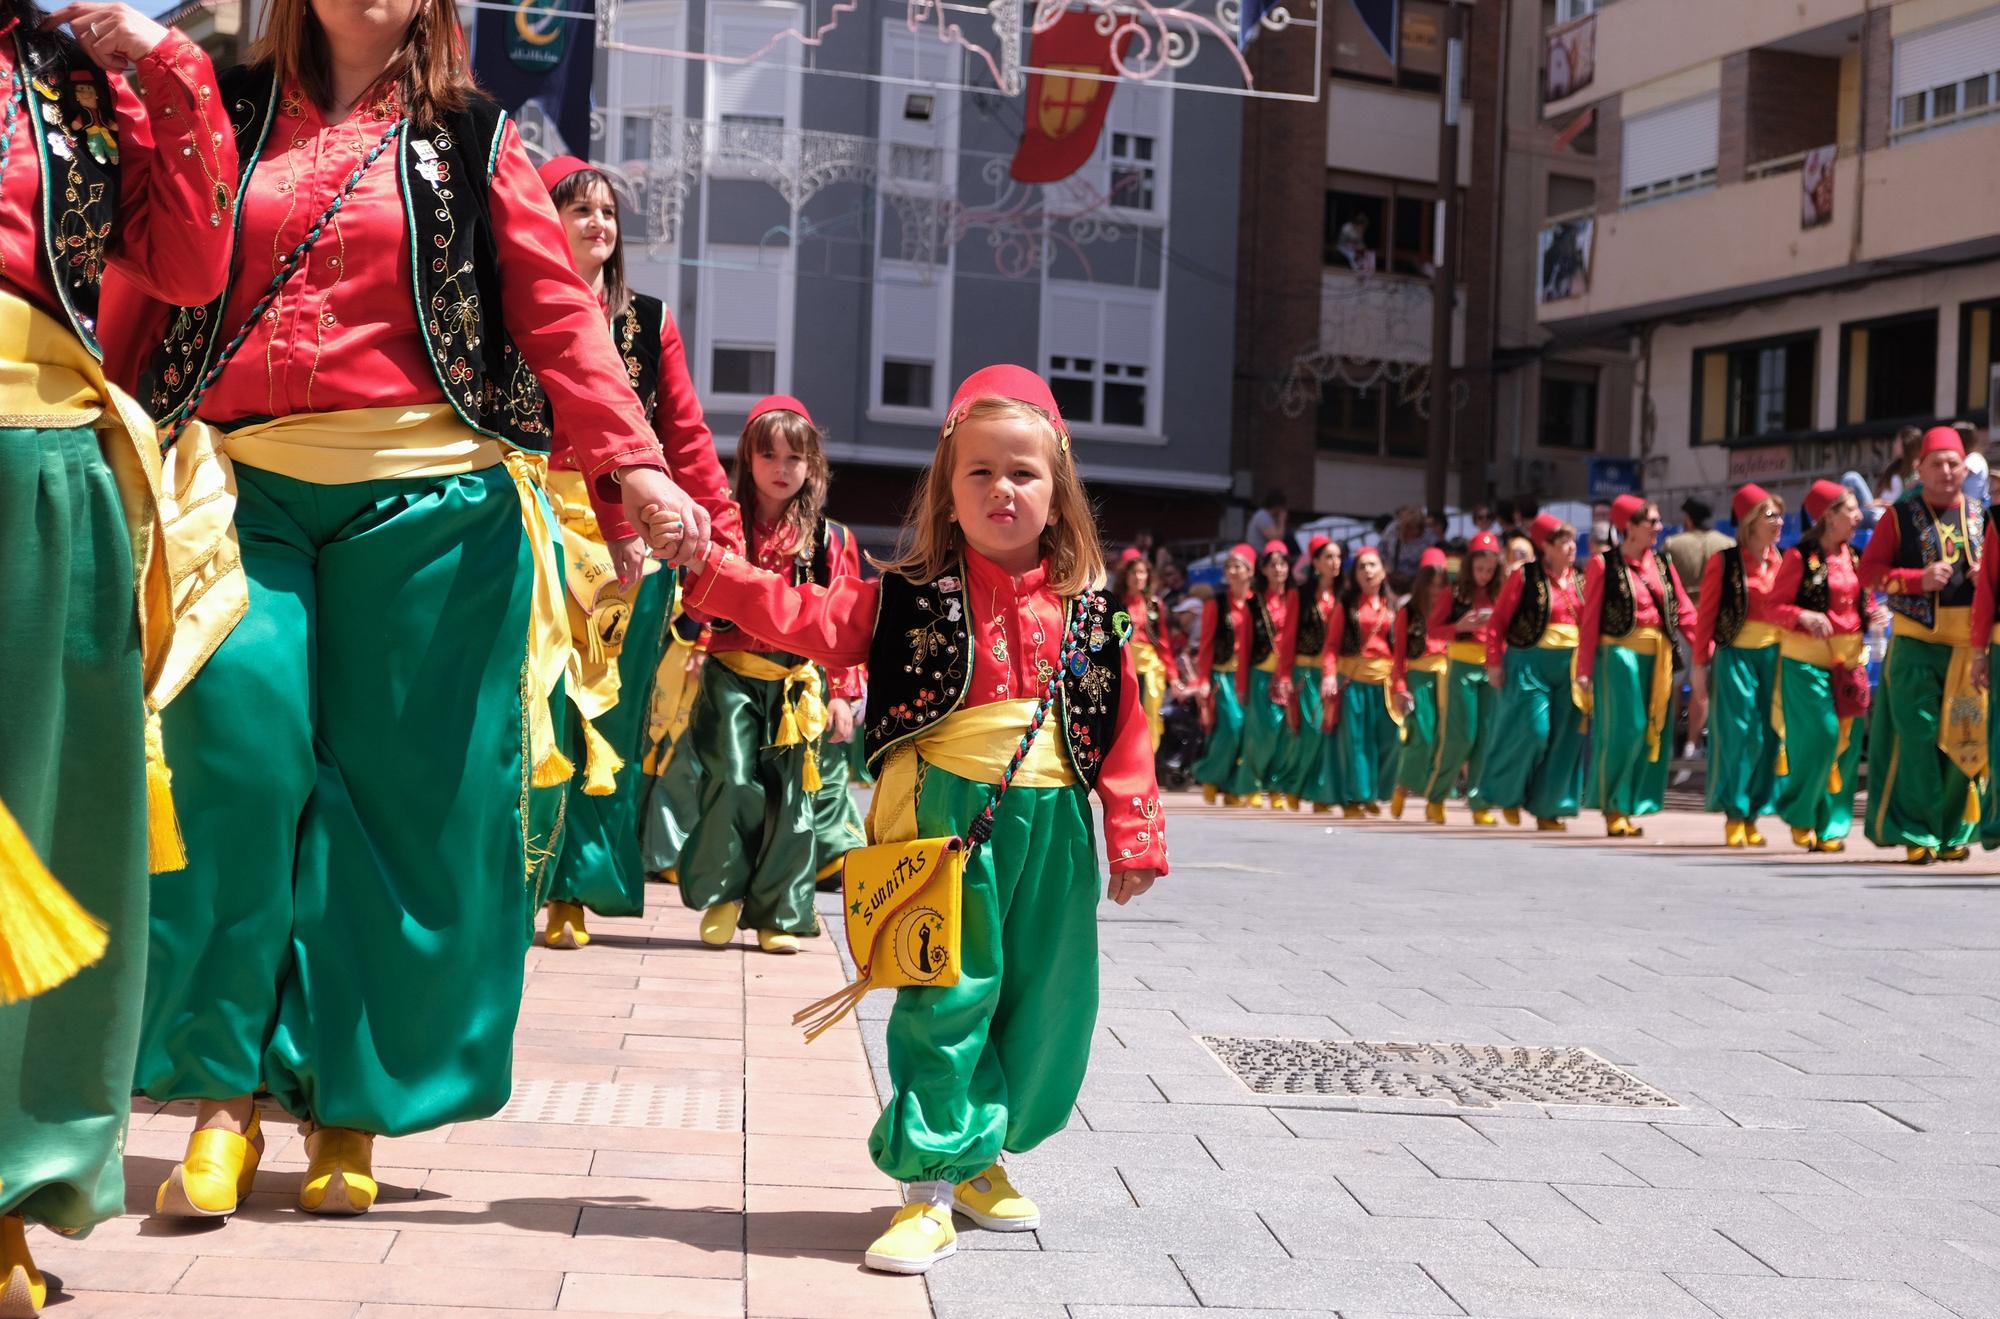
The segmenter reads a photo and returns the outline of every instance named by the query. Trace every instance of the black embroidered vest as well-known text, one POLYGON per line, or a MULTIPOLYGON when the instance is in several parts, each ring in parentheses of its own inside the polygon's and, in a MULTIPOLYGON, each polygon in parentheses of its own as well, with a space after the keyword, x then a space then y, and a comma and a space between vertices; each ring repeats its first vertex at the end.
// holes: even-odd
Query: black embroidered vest
POLYGON ((108 79, 68 37, 60 38, 61 56, 31 69, 20 40, 15 35, 13 54, 24 83, 17 113, 28 121, 40 175, 42 254, 69 325, 93 356, 103 356, 95 328, 107 252, 114 245, 120 198, 120 174, 114 102, 108 79))
MULTIPOLYGON (((1600 637, 1615 640, 1630 634, 1636 625, 1636 604, 1622 552, 1615 546, 1603 551, 1602 558, 1605 566, 1603 599, 1600 618, 1600 637)), ((1656 563, 1665 591, 1664 599, 1652 591, 1651 583, 1647 583, 1647 589, 1662 620, 1662 628, 1670 640, 1679 641, 1677 600, 1672 573, 1656 563)))
POLYGON ((1261 596, 1254 592, 1251 597, 1249 613, 1251 628, 1248 662, 1253 668, 1268 659, 1273 654, 1273 630, 1261 596))
MULTIPOLYGON (((866 761, 878 773, 889 751, 941 721, 964 702, 970 686, 972 667, 972 616, 963 571, 921 586, 896 573, 884 574, 868 663, 870 689, 863 732, 866 761)), ((1116 603, 1108 592, 1097 591, 1088 595, 1079 655, 1062 675, 1057 701, 1040 736, 1058 735, 1070 764, 1085 785, 1094 788, 1104 758, 1114 738, 1122 688, 1122 653, 1131 633, 1115 624, 1116 603)))
POLYGON ((1402 608, 1405 619, 1405 659, 1416 659, 1424 656, 1427 644, 1427 621, 1416 607, 1414 595, 1402 608))
POLYGON ((1522 575, 1522 589, 1519 602, 1507 628, 1506 641, 1509 646, 1521 649, 1535 648, 1548 627, 1552 610, 1549 585, 1543 565, 1537 560, 1523 565, 1519 570, 1522 575))
POLYGON ((1721 591, 1715 631, 1715 641, 1718 648, 1733 643, 1748 618, 1748 603, 1747 584, 1740 545, 1721 550, 1721 591))
POLYGON ((1233 609, 1226 591, 1207 601, 1207 608, 1216 611, 1216 621, 1211 650, 1211 665, 1217 668, 1234 661, 1236 655, 1236 639, 1233 618, 1233 609))
POLYGON ((1801 542, 1798 548, 1802 563, 1800 586, 1795 594, 1794 604, 1800 609, 1825 614, 1831 605, 1828 558, 1816 542, 1801 542))
POLYGON ((666 309, 662 300, 634 292, 627 308, 612 323, 613 338, 627 373, 628 380, 642 405, 649 423, 655 422, 659 401, 659 388, 666 309))
POLYGON ((1929 628, 1935 628, 1938 607, 1969 607, 1973 600, 1977 568, 1985 534, 1985 509, 1975 500, 1961 500, 1957 509, 1933 516, 1918 491, 1897 501, 1893 508, 1899 536, 1893 567, 1919 570, 1944 558, 1944 547, 1939 535, 1940 523, 1947 528, 1959 525, 1965 538, 1953 565, 1953 575, 1941 591, 1934 593, 1890 592, 1884 597, 1889 608, 1929 628))
POLYGON ((1357 590, 1350 590, 1342 599, 1345 621, 1337 654, 1346 657, 1360 656, 1364 647, 1364 639, 1361 634, 1360 617, 1363 599, 1357 590))
MULTIPOLYGON (((530 451, 547 452, 551 431, 547 401, 531 369, 505 329, 496 242, 489 207, 489 187, 508 115, 490 100, 477 96, 466 110, 433 127, 410 124, 374 167, 395 169, 403 203, 414 284, 414 313, 443 396, 471 429, 530 451)), ((220 323, 239 272, 232 260, 231 285, 208 307, 182 308, 169 321, 166 337, 140 376, 138 397, 156 417, 164 417, 187 399, 238 326, 220 323)), ((279 116, 282 97, 268 65, 233 68, 220 78, 243 168, 237 196, 246 198, 264 146, 279 116)), ((245 208, 238 206, 236 244, 240 260, 241 217, 245 208)))
POLYGON ((1319 586, 1316 578, 1310 578, 1296 588, 1294 608, 1300 612, 1296 644, 1297 655, 1301 659, 1317 657, 1323 654, 1327 635, 1326 621, 1319 608, 1319 586))

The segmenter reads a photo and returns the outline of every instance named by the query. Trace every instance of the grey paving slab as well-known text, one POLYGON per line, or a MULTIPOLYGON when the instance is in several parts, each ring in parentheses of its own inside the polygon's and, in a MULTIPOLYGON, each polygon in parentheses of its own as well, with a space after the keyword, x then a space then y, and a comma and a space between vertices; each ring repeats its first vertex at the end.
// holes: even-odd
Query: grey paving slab
POLYGON ((1253 1208, 1200 1204, 1105 1207, 1067 1211, 1047 1216, 1037 1236, 1043 1249, 1050 1251, 1115 1251, 1158 1255, 1186 1251, 1228 1251, 1239 1255, 1284 1258, 1288 1252, 1273 1231, 1253 1208))
POLYGON ((1224 1135, 1287 1137, 1294 1133, 1270 1110, 1256 1107, 1179 1104, 1156 1102, 1125 1103, 1093 1100, 1080 1103, 1090 1130, 1100 1132, 1186 1133, 1206 1137, 1224 1135))
POLYGON ((1774 1270, 1717 1229, 1685 1222, 1609 1223, 1532 1220, 1505 1220, 1490 1225, 1538 1267, 1592 1270, 1644 1269, 1709 1273, 1770 1275, 1774 1270))
POLYGON ((1985 1319, 2000 1312, 2000 1294, 1983 1282, 1969 1283, 1959 1278, 1947 1276, 1939 1278, 1921 1278, 1909 1284, 1919 1293, 1943 1306, 1962 1319, 1985 1319))
POLYGON ((1320 1178, 1358 1174, 1429 1179, 1436 1175, 1399 1143, 1388 1140, 1347 1140, 1221 1136, 1203 1136, 1200 1141, 1214 1161, 1225 1170, 1320 1178))
POLYGON ((1172 1259, 1164 1254, 1141 1257, 1111 1252, 1038 1252, 964 1253, 926 1276, 934 1302, 944 1313, 954 1306, 988 1304, 1003 1296, 1011 1303, 1193 1305, 1194 1296, 1172 1259))
POLYGON ((1722 1319, 1953 1319, 1954 1312, 1907 1284, 1770 1277, 1675 1275, 1675 1281, 1722 1319))
POLYGON ((1776 1194, 1769 1198, 1792 1214, 1825 1231, 1862 1231, 1956 1239, 1963 1237, 2000 1239, 2000 1215, 1970 1201, 1925 1197, 1869 1197, 1856 1194, 1825 1196, 1776 1194))
POLYGON ((1927 1237, 1858 1231, 1831 1232, 1804 1227, 1797 1229, 1744 1229, 1730 1234, 1731 1240, 1782 1276, 1861 1280, 1898 1280, 1947 1277, 1986 1284, 2000 1294, 2000 1272, 1945 1241, 1927 1237))
POLYGON ((1639 1186, 1649 1183, 1602 1152, 1587 1149, 1549 1150, 1471 1149, 1458 1145, 1438 1147, 1412 1141, 1405 1148, 1427 1169, 1440 1178, 1514 1182, 1593 1184, 1639 1186))
POLYGON ((1523 1252, 1486 1221, 1460 1219, 1371 1218, 1330 1220, 1326 1216, 1294 1208, 1264 1210, 1260 1217, 1288 1253, 1301 1259, 1351 1259, 1434 1263, 1442 1261, 1515 1265, 1527 1262, 1523 1252))
POLYGON ((1427 1270, 1438 1286, 1465 1310, 1526 1319, 1714 1319, 1713 1312, 1662 1273, 1633 1270, 1598 1270, 1441 1264, 1427 1270))
POLYGON ((1726 1229, 1741 1225, 1792 1225, 1800 1216, 1789 1209, 1781 1197, 1755 1192, 1725 1192, 1663 1188, 1634 1188, 1576 1185, 1559 1188, 1563 1197, 1588 1218, 1601 1223, 1636 1225, 1673 1221, 1726 1229))
POLYGON ((1489 1220, 1503 1218, 1585 1219, 1583 1211, 1551 1186, 1533 1183, 1403 1178, 1356 1174, 1343 1177, 1340 1182, 1372 1216, 1407 1218, 1465 1218, 1489 1220))
POLYGON ((1465 1311, 1415 1264, 1320 1260, 1248 1261, 1221 1255, 1185 1254, 1175 1260, 1204 1307, 1290 1309, 1324 1312, 1368 1308, 1418 1315, 1462 1315, 1465 1311))

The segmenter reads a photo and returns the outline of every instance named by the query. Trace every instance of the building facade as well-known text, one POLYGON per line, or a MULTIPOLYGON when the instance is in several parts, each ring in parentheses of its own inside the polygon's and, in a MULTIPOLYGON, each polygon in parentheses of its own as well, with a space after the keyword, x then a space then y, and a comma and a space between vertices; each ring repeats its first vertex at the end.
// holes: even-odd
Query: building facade
POLYGON ((1552 121, 1593 110, 1600 144, 1586 277, 1540 307, 1541 324, 1560 336, 1630 337, 1637 375, 1631 422, 1652 488, 1716 490, 1752 478, 1795 499, 1813 478, 1854 470, 1872 478, 1884 466, 1897 428, 1963 418, 1987 430, 2000 347, 2000 234, 1992 218, 2000 193, 1993 171, 2000 131, 2000 5, 1988 0, 1807 0, 1795 5, 1742 5, 1722 0, 1619 0, 1595 16, 1593 78, 1547 108, 1552 121))

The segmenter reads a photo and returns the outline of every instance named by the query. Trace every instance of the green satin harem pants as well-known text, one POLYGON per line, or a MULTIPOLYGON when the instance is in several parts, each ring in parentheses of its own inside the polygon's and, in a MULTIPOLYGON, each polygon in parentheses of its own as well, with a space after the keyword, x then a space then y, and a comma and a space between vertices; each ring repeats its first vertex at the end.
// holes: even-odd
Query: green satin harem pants
POLYGON ((1836 713, 1830 671, 1807 663, 1784 659, 1779 666, 1785 727, 1784 748, 1788 772, 1776 781, 1775 812, 1790 827, 1811 830, 1822 840, 1844 839, 1851 830, 1861 751, 1867 733, 1857 720, 1850 730, 1846 750, 1840 751, 1840 721, 1836 713), (1836 766, 1841 784, 1837 791, 1829 787, 1836 766))
POLYGON ((1340 696, 1342 708, 1335 736, 1339 747, 1344 803, 1351 805, 1383 800, 1390 796, 1397 779, 1402 752, 1401 729, 1389 713, 1384 685, 1356 680, 1343 683, 1340 696))
POLYGON ((1234 672, 1218 672, 1213 675, 1210 685, 1213 713, 1212 727, 1208 729, 1203 753, 1192 768, 1192 775, 1199 784, 1233 795, 1240 795, 1241 772, 1239 767, 1245 734, 1245 714, 1236 689, 1234 672))
POLYGON ((1593 674, 1588 805, 1605 813, 1636 817, 1660 812, 1663 808, 1671 751, 1673 721, 1670 713, 1655 757, 1648 754, 1646 732, 1650 691, 1656 657, 1623 646, 1605 643, 1598 648, 1593 674))
MULTIPOLYGON (((1727 819, 1754 822, 1773 811, 1776 798, 1778 741, 1771 719, 1780 650, 1776 645, 1754 648, 1719 645, 1710 668, 1710 703, 1706 808, 1724 814, 1727 819)), ((1784 710, 1789 721, 1793 707, 1788 699, 1784 710)))
MULTIPOLYGON (((1969 780, 1937 745, 1944 692, 1953 647, 1910 636, 1892 636, 1878 689, 1874 693, 1868 747, 1870 785, 1866 835, 1877 845, 1939 849, 1969 844, 1978 828, 1977 813, 1968 809, 1969 780)), ((1785 717, 1793 717, 1788 703, 1785 717)))
POLYGON ((1539 819, 1555 819, 1577 815, 1585 737, 1571 688, 1572 649, 1508 647, 1502 689, 1497 695, 1492 733, 1476 794, 1482 806, 1492 809, 1522 809, 1539 819))

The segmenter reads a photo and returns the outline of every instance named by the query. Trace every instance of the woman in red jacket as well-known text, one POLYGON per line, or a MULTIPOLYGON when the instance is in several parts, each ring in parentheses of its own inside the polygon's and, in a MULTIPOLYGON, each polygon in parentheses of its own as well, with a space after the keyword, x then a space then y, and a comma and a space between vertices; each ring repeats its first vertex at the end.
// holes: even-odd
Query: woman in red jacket
POLYGON ((1268 652, 1270 636, 1255 631, 1251 592, 1256 554, 1247 544, 1238 544, 1224 558, 1224 590, 1205 603, 1196 669, 1203 700, 1202 715, 1207 742, 1191 773, 1202 786, 1205 801, 1212 804, 1220 797, 1229 805, 1243 805, 1252 791, 1242 771, 1242 755, 1252 667, 1262 656, 1256 653, 1259 639, 1268 652))
POLYGON ((1433 802, 1426 794, 1436 776, 1435 767, 1442 749, 1439 734, 1444 682, 1450 670, 1448 630, 1429 626, 1440 602, 1450 598, 1444 550, 1433 546, 1424 551, 1410 596, 1395 617, 1393 645, 1393 695, 1403 717, 1405 739, 1400 753, 1397 783, 1390 803, 1390 815, 1400 820, 1408 798, 1413 792, 1426 799, 1425 820, 1439 825, 1446 821, 1442 796, 1433 802))
POLYGON ((1776 543, 1784 518, 1784 502, 1750 483, 1735 494, 1732 509, 1738 528, 1738 544, 1711 556, 1704 569, 1693 641, 1694 684, 1707 683, 1710 690, 1707 809, 1725 814, 1725 843, 1733 848, 1765 846, 1765 839, 1756 827, 1758 817, 1770 813, 1775 801, 1779 743, 1772 728, 1772 707, 1776 697, 1781 630, 1774 611, 1781 597, 1776 590, 1780 561, 1776 543))
POLYGON ((1803 506, 1808 525, 1799 542, 1784 554, 1771 591, 1771 618, 1782 631, 1777 685, 1770 716, 1781 768, 1776 786, 1775 811, 1790 826, 1794 844, 1809 851, 1840 853, 1853 822, 1853 804, 1865 731, 1856 725, 1866 711, 1869 686, 1865 645, 1865 597, 1860 585, 1858 559, 1849 541, 1863 519, 1855 496, 1839 483, 1821 479, 1808 490, 1803 506))
POLYGON ((1250 805, 1273 805, 1283 810, 1291 804, 1284 787, 1283 771, 1288 761, 1287 727, 1292 698, 1290 655, 1296 649, 1297 599, 1289 584, 1290 554, 1283 541, 1268 541, 1257 562, 1257 579, 1251 602, 1254 634, 1269 639, 1269 651, 1257 659, 1250 676, 1250 696, 1245 711, 1243 759, 1244 778, 1251 787, 1250 805))
POLYGON ((1577 814, 1584 738, 1581 710, 1574 689, 1582 594, 1574 567, 1576 530, 1552 515, 1542 513, 1531 524, 1530 533, 1540 557, 1507 575, 1487 635, 1488 687, 1498 695, 1493 736, 1477 790, 1480 800, 1502 810, 1510 824, 1519 824, 1523 808, 1536 817, 1539 831, 1565 831, 1565 818, 1577 814))
POLYGON ((1292 675, 1294 700, 1288 713, 1291 729, 1288 750, 1280 771, 1281 787, 1293 805, 1309 800, 1317 813, 1325 813, 1344 800, 1337 758, 1331 751, 1337 739, 1328 729, 1329 710, 1337 708, 1337 696, 1329 703, 1324 689, 1340 610, 1341 547, 1324 535, 1315 535, 1308 546, 1309 574, 1296 589, 1293 611, 1298 621, 1288 634, 1289 657, 1280 661, 1280 671, 1292 675))
POLYGON ((1340 707, 1338 735, 1344 776, 1344 814, 1349 818, 1381 813, 1379 803, 1393 791, 1401 748, 1401 714, 1392 697, 1393 637, 1396 609, 1380 553, 1371 546, 1356 552, 1349 586, 1342 598, 1342 623, 1330 647, 1338 657, 1340 707))

